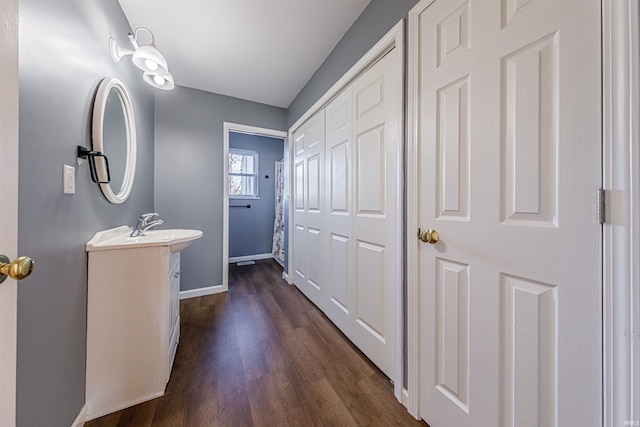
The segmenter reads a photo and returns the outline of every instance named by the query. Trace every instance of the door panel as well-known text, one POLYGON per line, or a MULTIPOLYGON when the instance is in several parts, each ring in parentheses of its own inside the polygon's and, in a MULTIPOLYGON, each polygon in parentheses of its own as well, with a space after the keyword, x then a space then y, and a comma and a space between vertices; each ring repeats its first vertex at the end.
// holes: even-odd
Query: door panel
POLYGON ((326 220, 326 229, 330 237, 327 247, 330 263, 328 269, 331 279, 327 284, 329 295, 326 314, 349 338, 352 329, 355 286, 353 280, 354 250, 351 227, 352 217, 352 161, 353 157, 352 130, 352 91, 350 87, 345 90, 326 107, 326 175, 329 207, 326 220))
POLYGON ((385 154, 384 124, 378 127, 364 132, 356 137, 356 177, 355 188, 357 204, 357 215, 375 215, 384 216, 386 204, 386 174, 385 168, 387 163, 385 158, 385 154))
POLYGON ((440 242, 420 245, 421 375, 420 415, 432 426, 600 426, 602 365, 601 354, 601 228, 594 215, 594 196, 601 183, 600 4, 597 0, 565 1, 561 0, 527 1, 438 0, 425 6, 418 18, 418 54, 417 67, 419 99, 417 117, 420 150, 419 221, 422 229, 435 228, 440 234, 440 242))
POLYGON ((504 402, 503 415, 507 425, 521 425, 548 426, 555 425, 554 415, 556 411, 557 394, 554 380, 557 376, 556 350, 557 334, 557 287, 503 274, 501 274, 502 304, 501 310, 504 320, 504 342, 503 351, 505 363, 503 388, 506 396, 513 397, 504 402))
POLYGON ((558 101, 558 33, 556 32, 530 44, 502 60, 505 100, 503 109, 504 137, 504 161, 502 167, 502 187, 504 191, 502 197, 503 213, 503 221, 521 223, 525 225, 557 226, 557 203, 558 193, 557 182, 558 122, 559 118, 556 106, 558 101))
POLYGON ((327 235, 324 229, 323 215, 325 210, 324 183, 324 111, 321 111, 308 120, 304 125, 295 132, 293 136, 296 155, 294 161, 295 168, 294 195, 294 264, 295 268, 294 283, 310 300, 323 310, 326 302, 326 294, 323 267, 325 262, 324 241, 327 235))
POLYGON ((437 217, 443 219, 469 221, 469 191, 470 187, 469 138, 470 103, 469 94, 469 75, 453 82, 438 90, 437 97, 437 127, 436 149, 438 161, 436 165, 437 170, 436 203, 437 217))
POLYGON ((437 388, 464 411, 468 413, 469 401, 469 374, 468 370, 469 356, 469 266, 443 259, 437 258, 436 263, 436 350, 436 376, 437 388))
POLYGON ((397 107, 400 94, 395 88, 397 49, 393 49, 354 82, 352 86, 354 103, 353 122, 354 148, 354 214, 351 227, 353 241, 355 245, 355 300, 357 304, 353 326, 352 339, 357 346, 363 350, 383 372, 392 378, 392 364, 396 332, 394 328, 397 309, 393 302, 399 285, 397 255, 400 250, 397 243, 397 224, 401 220, 398 212, 397 197, 401 172, 398 167, 402 143, 397 137, 397 128, 400 124, 400 114, 397 107))

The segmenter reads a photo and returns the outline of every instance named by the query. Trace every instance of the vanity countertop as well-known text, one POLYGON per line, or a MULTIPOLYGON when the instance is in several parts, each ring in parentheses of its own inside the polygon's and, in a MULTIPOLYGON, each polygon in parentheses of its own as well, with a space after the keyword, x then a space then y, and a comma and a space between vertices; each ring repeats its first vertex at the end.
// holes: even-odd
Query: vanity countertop
POLYGON ((187 229, 156 229, 146 231, 144 235, 134 237, 130 237, 132 229, 125 225, 97 232, 86 245, 86 252, 146 247, 169 246, 172 253, 178 252, 190 245, 193 241, 202 237, 203 233, 201 230, 187 229))

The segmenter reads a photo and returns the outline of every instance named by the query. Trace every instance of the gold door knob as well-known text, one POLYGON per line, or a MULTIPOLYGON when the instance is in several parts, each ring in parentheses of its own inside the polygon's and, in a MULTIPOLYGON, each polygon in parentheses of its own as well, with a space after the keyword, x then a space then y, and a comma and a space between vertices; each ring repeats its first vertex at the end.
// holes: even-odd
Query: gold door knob
POLYGON ((434 244, 438 242, 439 238, 439 235, 437 231, 432 229, 429 229, 425 231, 421 231, 419 228, 418 233, 418 238, 422 241, 430 244, 434 244))
POLYGON ((31 258, 25 257, 20 257, 11 262, 8 257, 0 254, 0 283, 2 283, 6 278, 8 276, 15 280, 20 280, 26 278, 32 273, 34 266, 34 262, 31 258))

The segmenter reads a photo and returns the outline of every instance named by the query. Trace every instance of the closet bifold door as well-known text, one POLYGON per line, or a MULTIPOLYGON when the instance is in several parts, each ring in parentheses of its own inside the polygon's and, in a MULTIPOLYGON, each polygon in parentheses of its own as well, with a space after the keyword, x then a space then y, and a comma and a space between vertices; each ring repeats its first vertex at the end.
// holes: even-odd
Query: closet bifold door
POLYGON ((397 81, 397 51, 395 47, 349 85, 325 107, 309 119, 294 132, 294 284, 335 323, 337 327, 389 377, 394 379, 393 358, 399 338, 397 331, 398 314, 396 304, 400 286, 398 254, 400 250, 397 237, 401 219, 398 212, 398 194, 402 177, 399 168, 402 142, 397 135, 402 113, 398 106, 401 95, 397 81))
POLYGON ((323 250, 323 240, 325 233, 323 225, 324 221, 323 215, 325 210, 324 201, 324 148, 325 144, 324 127, 324 110, 321 110, 301 126, 294 134, 294 174, 294 253, 295 261, 294 284, 317 306, 325 312, 326 292, 325 288, 324 271, 325 262, 323 250))
POLYGON ((353 282, 354 247, 351 235, 351 228, 353 208, 352 203, 352 188, 353 155, 352 132, 352 91, 350 86, 326 107, 326 163, 325 173, 326 183, 326 227, 327 235, 325 252, 329 264, 327 270, 328 278, 327 282, 328 298, 326 314, 346 336, 351 337, 353 318, 353 307, 355 298, 353 282))
POLYGON ((351 339, 388 377, 394 378, 393 371, 394 353, 397 343, 397 317, 396 296, 400 286, 397 257, 400 250, 397 241, 398 224, 401 220, 398 210, 397 196, 400 189, 401 172, 398 167, 402 144, 397 132, 401 115, 398 109, 398 99, 401 95, 396 80, 397 49, 393 49, 354 82, 352 86, 353 112, 353 166, 351 238, 354 254, 352 265, 353 302, 351 339))

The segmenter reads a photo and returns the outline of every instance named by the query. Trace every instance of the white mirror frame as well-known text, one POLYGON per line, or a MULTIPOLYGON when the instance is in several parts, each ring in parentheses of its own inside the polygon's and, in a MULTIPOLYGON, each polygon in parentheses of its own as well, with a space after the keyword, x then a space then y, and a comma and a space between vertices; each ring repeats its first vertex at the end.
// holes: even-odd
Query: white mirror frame
MULTIPOLYGON (((137 149, 136 128, 132 103, 128 93, 123 83, 119 80, 115 78, 106 78, 100 82, 96 95, 93 112, 92 131, 93 150, 102 153, 104 152, 103 140, 104 124, 104 115, 108 96, 113 88, 119 96, 125 117, 127 153, 125 172, 122 186, 117 194, 114 192, 110 184, 99 184, 104 195, 111 203, 120 204, 127 200, 132 190, 135 175, 136 165, 137 149)), ((96 162, 96 171, 99 176, 107 176, 103 162, 96 162)))

